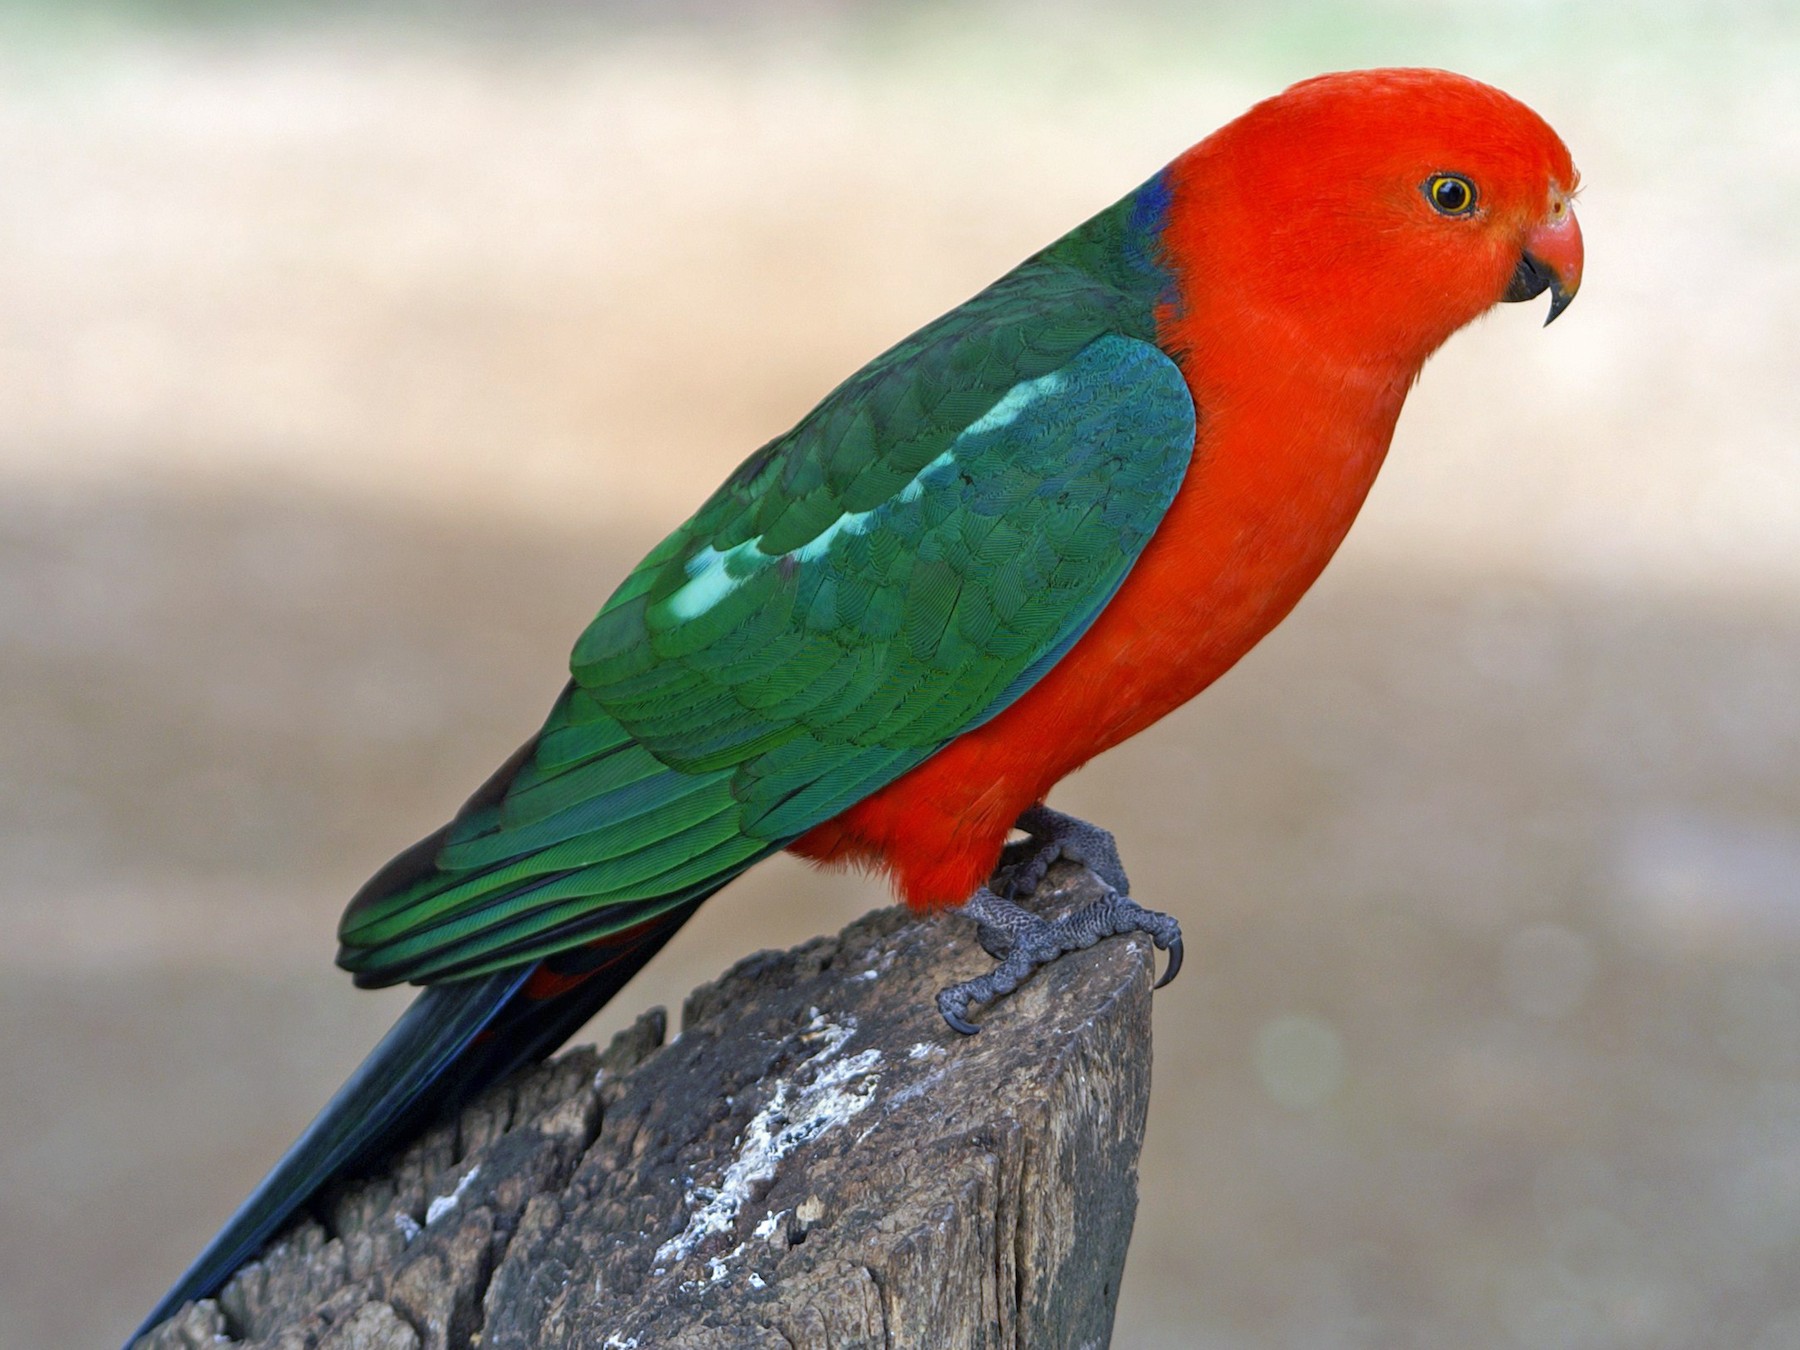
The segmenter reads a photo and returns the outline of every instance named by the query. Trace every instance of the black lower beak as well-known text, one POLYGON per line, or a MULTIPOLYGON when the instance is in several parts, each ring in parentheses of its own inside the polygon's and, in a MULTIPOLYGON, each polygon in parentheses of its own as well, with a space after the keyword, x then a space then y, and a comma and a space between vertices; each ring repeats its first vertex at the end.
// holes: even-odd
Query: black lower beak
POLYGON ((1529 252, 1523 252, 1502 299, 1506 302, 1519 302, 1533 299, 1548 288, 1553 295, 1545 326, 1557 319, 1574 297, 1574 292, 1565 287, 1560 277, 1549 267, 1529 252))

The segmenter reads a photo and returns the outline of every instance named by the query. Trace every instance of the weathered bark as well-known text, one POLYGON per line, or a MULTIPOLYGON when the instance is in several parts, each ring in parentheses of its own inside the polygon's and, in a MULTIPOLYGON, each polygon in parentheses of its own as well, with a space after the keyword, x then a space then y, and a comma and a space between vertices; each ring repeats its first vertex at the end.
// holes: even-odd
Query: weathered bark
MULTIPOLYGON (((776 1347, 1095 1347, 1107 1344, 1136 1203, 1136 1166, 1150 1093, 1150 955, 1144 939, 1114 940, 1054 965, 983 1017, 984 1034, 965 1039, 947 1029, 932 1004, 936 989, 988 967, 964 919, 921 920, 889 909, 790 952, 754 955, 687 999, 680 1037, 664 1046, 662 1010, 648 1013, 603 1052, 579 1048, 492 1091, 398 1155, 387 1174, 344 1188, 237 1274, 218 1299, 191 1306, 140 1344, 148 1350, 240 1343, 284 1350, 481 1350, 776 1347)), ((1086 874, 1063 869, 1061 904, 1079 901, 1086 874)))

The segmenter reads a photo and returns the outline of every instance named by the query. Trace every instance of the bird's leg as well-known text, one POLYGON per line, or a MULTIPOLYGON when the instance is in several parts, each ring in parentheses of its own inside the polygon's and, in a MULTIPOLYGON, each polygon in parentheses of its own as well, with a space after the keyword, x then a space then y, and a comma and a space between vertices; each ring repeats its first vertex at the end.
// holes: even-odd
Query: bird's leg
POLYGON ((1125 893, 1127 883, 1114 841, 1107 831, 1039 805, 1022 814, 1017 825, 1033 837, 1009 848, 1016 856, 1006 860, 996 877, 1009 896, 983 885, 961 908, 975 922, 978 942, 1000 963, 986 975, 946 988, 937 995, 938 1008, 953 1030, 970 1035, 979 1029, 967 1019, 972 1005, 992 1001, 1014 991, 1035 969, 1074 951, 1083 950, 1107 937, 1136 932, 1147 934, 1157 948, 1169 951, 1168 967, 1156 987, 1170 983, 1181 967, 1183 949, 1179 923, 1171 916, 1142 908, 1125 893), (1053 921, 1032 914, 1011 897, 1033 894, 1056 859, 1069 858, 1087 867, 1100 883, 1103 897, 1053 921))
POLYGON ((1030 837, 1006 846, 996 876, 1003 893, 1014 900, 1032 896, 1054 862, 1064 858, 1085 866, 1105 885, 1125 896, 1131 890, 1113 835, 1102 828, 1040 804, 1027 808, 1015 824, 1030 837))

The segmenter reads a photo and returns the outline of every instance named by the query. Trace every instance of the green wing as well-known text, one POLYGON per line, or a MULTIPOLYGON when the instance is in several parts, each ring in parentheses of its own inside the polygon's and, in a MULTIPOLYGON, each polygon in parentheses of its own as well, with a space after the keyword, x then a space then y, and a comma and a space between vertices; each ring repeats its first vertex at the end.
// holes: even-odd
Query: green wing
POLYGON ((575 647, 572 683, 541 734, 448 826, 375 877, 344 916, 340 961, 365 984, 471 976, 623 931, 708 894, 748 866, 888 783, 1009 704, 1070 648, 1121 583, 1166 511, 1186 469, 1196 432, 1193 403, 1176 365, 1138 334, 1118 293, 1067 267, 1030 264, 851 377, 790 434, 764 448, 628 577, 575 647))

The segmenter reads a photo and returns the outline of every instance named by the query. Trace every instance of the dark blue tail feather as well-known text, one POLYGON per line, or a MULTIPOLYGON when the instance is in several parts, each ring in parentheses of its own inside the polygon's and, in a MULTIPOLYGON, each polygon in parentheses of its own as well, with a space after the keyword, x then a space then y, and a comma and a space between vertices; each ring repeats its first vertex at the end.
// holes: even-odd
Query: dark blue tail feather
POLYGON ((434 1119, 516 1070, 554 1052, 616 994, 698 908, 704 895, 639 926, 512 970, 426 988, 133 1334, 132 1342, 189 1302, 212 1295, 329 1182, 369 1167, 434 1119))
POLYGON ((191 1301, 215 1293, 235 1270, 250 1257, 328 1181, 393 1142, 397 1133, 417 1123, 422 1105, 437 1106, 440 1094, 432 1091, 531 976, 532 966, 468 981, 425 989, 132 1335, 133 1341, 191 1301))

